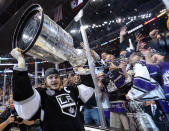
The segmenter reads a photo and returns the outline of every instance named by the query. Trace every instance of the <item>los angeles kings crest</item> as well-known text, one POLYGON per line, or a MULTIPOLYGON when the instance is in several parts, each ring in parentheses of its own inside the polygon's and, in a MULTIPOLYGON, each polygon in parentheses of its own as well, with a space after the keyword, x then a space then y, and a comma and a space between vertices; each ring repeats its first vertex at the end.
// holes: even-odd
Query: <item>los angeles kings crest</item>
POLYGON ((76 117, 76 113, 77 109, 76 108, 76 104, 69 94, 65 94, 67 93, 56 96, 56 98, 60 106, 62 113, 72 117, 76 117))

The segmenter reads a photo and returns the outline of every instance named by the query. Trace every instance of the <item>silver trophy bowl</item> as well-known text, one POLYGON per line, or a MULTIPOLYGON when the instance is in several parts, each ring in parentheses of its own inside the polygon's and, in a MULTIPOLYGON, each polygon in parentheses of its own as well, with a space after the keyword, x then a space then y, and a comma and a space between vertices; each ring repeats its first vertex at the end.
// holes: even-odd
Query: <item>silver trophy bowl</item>
POLYGON ((69 61, 70 64, 75 67, 76 66, 83 66, 86 62, 87 61, 85 53, 82 49, 75 49, 73 43, 73 39, 69 33, 68 33, 64 30, 51 19, 46 15, 44 14, 43 10, 40 5, 36 4, 32 4, 34 5, 29 6, 23 14, 17 25, 13 38, 13 48, 17 47, 21 49, 23 54, 25 54, 57 64, 61 63, 65 61, 69 61))

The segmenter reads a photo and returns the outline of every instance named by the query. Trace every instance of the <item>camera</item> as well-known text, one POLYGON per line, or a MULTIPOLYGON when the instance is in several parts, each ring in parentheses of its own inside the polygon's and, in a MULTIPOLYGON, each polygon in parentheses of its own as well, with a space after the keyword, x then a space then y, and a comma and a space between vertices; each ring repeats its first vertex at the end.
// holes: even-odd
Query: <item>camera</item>
POLYGON ((15 119, 15 121, 19 122, 19 123, 23 121, 23 119, 17 116, 15 119))
POLYGON ((19 123, 23 121, 24 120, 15 113, 13 114, 14 120, 15 122, 19 122, 19 123))
POLYGON ((150 37, 146 37, 143 39, 142 40, 142 41, 147 43, 147 45, 143 48, 148 49, 150 46, 151 48, 156 50, 164 55, 167 55, 165 54, 169 53, 169 37, 168 37, 165 35, 164 35, 160 38, 162 39, 153 40, 152 41, 150 37))
POLYGON ((104 72, 106 75, 109 71, 109 68, 112 62, 115 66, 119 67, 118 66, 120 65, 120 61, 122 60, 118 59, 115 59, 114 61, 110 62, 110 61, 105 64, 104 67, 104 72))
POLYGON ((109 71, 109 69, 110 63, 106 63, 103 67, 104 68, 104 72, 106 75, 109 71))
POLYGON ((120 64, 121 59, 115 59, 113 62, 113 63, 115 66, 119 66, 120 64))
POLYGON ((164 35, 162 38, 158 40, 154 40, 149 43, 148 46, 160 52, 166 53, 164 55, 169 52, 169 38, 168 37, 164 37, 164 35))

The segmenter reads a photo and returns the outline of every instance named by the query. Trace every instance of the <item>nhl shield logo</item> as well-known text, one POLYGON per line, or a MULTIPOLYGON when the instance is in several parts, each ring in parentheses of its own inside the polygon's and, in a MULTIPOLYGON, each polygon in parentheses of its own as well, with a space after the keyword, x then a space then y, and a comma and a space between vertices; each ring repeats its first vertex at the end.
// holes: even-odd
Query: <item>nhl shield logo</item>
POLYGON ((73 117, 76 117, 76 112, 77 108, 76 110, 76 104, 69 94, 63 94, 56 96, 56 98, 60 106, 62 113, 73 117))

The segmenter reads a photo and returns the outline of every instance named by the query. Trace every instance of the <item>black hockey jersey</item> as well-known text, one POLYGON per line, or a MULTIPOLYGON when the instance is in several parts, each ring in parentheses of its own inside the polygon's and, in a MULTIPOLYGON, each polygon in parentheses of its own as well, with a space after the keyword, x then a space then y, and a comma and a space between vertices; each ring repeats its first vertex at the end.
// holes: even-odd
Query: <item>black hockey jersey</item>
POLYGON ((21 117, 25 119, 29 119, 36 115, 37 111, 41 108, 41 115, 42 127, 44 131, 83 131, 84 127, 79 117, 79 114, 77 110, 77 103, 78 97, 82 98, 83 102, 85 102, 91 97, 93 93, 93 89, 89 87, 81 88, 82 89, 75 87, 65 87, 59 90, 53 90, 45 88, 32 89, 28 75, 28 71, 20 71, 14 70, 13 73, 13 94, 14 104, 15 108, 20 116, 21 117))

